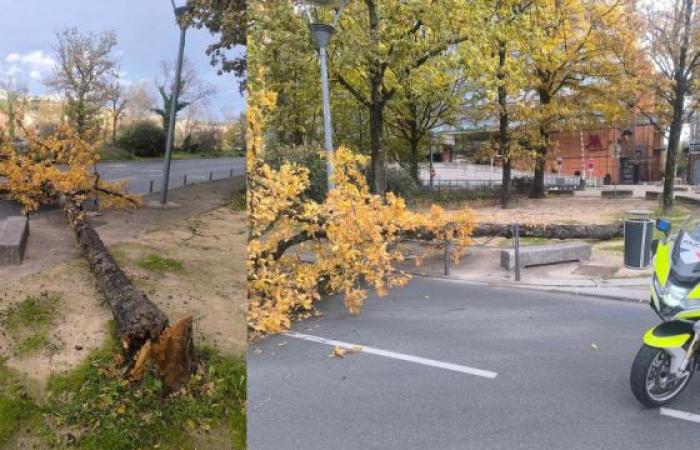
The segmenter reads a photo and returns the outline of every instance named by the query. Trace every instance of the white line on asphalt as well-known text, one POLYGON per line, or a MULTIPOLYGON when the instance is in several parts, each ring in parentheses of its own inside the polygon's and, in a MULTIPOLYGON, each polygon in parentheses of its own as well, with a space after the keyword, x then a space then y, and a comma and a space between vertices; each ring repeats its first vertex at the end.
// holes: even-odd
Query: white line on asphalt
POLYGON ((343 342, 316 336, 292 332, 287 332, 286 336, 327 345, 340 347, 349 350, 360 349, 364 353, 371 354, 414 363, 443 369, 492 379, 496 378, 498 374, 495 372, 449 363, 395 352, 391 351, 383 350, 371 347, 343 342))
POLYGON ((688 413, 683 411, 676 410, 665 408, 660 408, 660 415, 671 417, 696 423, 700 423, 700 415, 688 413))

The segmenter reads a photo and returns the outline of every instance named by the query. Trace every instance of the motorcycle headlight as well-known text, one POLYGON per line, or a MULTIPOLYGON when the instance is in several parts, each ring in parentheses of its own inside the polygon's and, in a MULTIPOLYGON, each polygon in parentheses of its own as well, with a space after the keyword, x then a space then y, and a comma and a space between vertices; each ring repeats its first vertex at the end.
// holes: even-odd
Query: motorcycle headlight
POLYGON ((661 304, 660 306, 671 309, 674 309, 680 306, 685 301, 689 291, 689 289, 673 285, 672 283, 668 282, 666 286, 661 285, 657 277, 654 275, 653 283, 657 298, 661 304))
POLYGON ((674 308, 678 307, 685 300, 689 290, 685 288, 683 288, 669 284, 666 294, 663 298, 664 303, 669 307, 674 308))

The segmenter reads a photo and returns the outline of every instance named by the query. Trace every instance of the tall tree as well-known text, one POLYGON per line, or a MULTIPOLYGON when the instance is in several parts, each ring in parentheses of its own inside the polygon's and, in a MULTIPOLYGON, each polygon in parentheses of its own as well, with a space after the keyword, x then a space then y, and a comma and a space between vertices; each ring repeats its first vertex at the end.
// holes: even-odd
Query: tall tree
POLYGON ((115 31, 108 31, 100 34, 79 32, 76 28, 68 28, 56 34, 57 42, 54 48, 57 59, 57 63, 51 75, 45 80, 45 84, 64 95, 66 100, 65 113, 71 124, 82 137, 99 126, 99 114, 105 103, 108 91, 113 81, 116 65, 112 52, 117 42, 115 31))
POLYGON ((419 164, 422 160, 430 132, 438 127, 455 121, 465 104, 464 99, 468 85, 459 56, 455 53, 441 58, 436 58, 417 69, 405 75, 400 73, 396 82, 398 89, 395 99, 387 104, 386 122, 401 141, 407 144, 407 156, 398 155, 397 160, 403 162, 412 178, 420 184, 419 164))
POLYGON ((116 144, 116 138, 119 122, 126 113, 127 104, 127 100, 124 95, 123 87, 118 78, 116 78, 111 84, 107 90, 107 98, 111 121, 111 135, 112 144, 116 144))
POLYGON ((151 115, 156 103, 156 100, 151 90, 147 81, 141 81, 130 85, 125 91, 126 107, 126 116, 132 120, 142 120, 146 119, 151 115))
POLYGON ((647 117, 660 133, 668 135, 662 201, 664 211, 669 211, 673 206, 673 192, 679 148, 683 126, 696 111, 696 102, 695 96, 700 66, 700 28, 697 4, 692 0, 657 1, 649 4, 644 15, 644 49, 652 64, 652 72, 641 70, 637 74, 640 85, 652 93, 652 97, 643 100, 639 107, 641 113, 647 117))
POLYGON ((419 0, 408 2, 397 0, 365 0, 350 3, 331 44, 333 55, 333 77, 364 106, 368 109, 371 159, 371 186, 374 193, 383 194, 385 190, 384 162, 385 158, 383 139, 386 109, 388 103, 393 100, 399 89, 395 79, 399 76, 406 77, 433 59, 444 55, 454 46, 467 40, 473 33, 465 33, 469 26, 471 17, 479 12, 478 5, 465 6, 461 1, 447 1, 419 0))
MULTIPOLYGON (((196 69, 189 59, 184 58, 182 67, 179 93, 176 107, 176 113, 193 104, 202 105, 208 104, 209 100, 216 92, 216 87, 212 84, 200 77, 196 69)), ((173 101, 173 95, 175 87, 175 79, 176 71, 175 64, 167 61, 162 61, 160 67, 160 73, 156 79, 156 85, 161 98, 161 107, 152 110, 161 117, 164 129, 168 130, 170 119, 170 113, 173 101)))
MULTIPOLYGON (((219 73, 232 73, 240 78, 245 79, 246 67, 246 56, 245 51, 233 51, 237 46, 246 46, 248 28, 246 8, 247 4, 246 0, 191 0, 190 4, 193 8, 191 19, 194 25, 199 28, 206 28, 214 35, 219 39, 207 47, 206 53, 211 57, 212 65, 219 66, 219 73)), ((245 82, 241 82, 241 91, 245 86, 245 82)))
POLYGON ((531 90, 535 98, 535 105, 532 111, 532 118, 536 120, 539 138, 535 145, 537 152, 533 184, 529 196, 534 199, 545 196, 544 177, 548 151, 551 145, 550 138, 553 132, 581 126, 599 120, 598 115, 617 116, 621 114, 619 99, 614 96, 615 84, 624 82, 621 55, 629 52, 634 46, 634 31, 627 28, 627 15, 632 12, 629 2, 622 0, 538 0, 529 10, 528 20, 529 24, 527 45, 524 50, 530 67, 531 90))

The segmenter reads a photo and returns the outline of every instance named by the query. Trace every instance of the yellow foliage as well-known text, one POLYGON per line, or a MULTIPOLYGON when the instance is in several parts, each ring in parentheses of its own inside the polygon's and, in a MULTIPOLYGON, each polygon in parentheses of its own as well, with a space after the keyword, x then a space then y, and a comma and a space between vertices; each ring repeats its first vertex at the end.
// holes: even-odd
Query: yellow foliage
POLYGON ((310 310, 323 294, 341 293, 346 307, 353 314, 359 313, 371 287, 382 297, 390 289, 404 286, 411 278, 408 274, 395 268, 395 263, 405 260, 397 245, 406 237, 422 235, 441 241, 451 239, 456 248, 455 259, 466 246, 474 225, 474 217, 469 210, 448 216, 442 208, 433 206, 427 215, 408 210, 403 199, 389 193, 385 198, 370 193, 362 171, 367 158, 341 147, 334 154, 336 187, 322 204, 302 197, 309 184, 308 170, 290 163, 275 171, 259 160, 250 179, 249 194, 250 238, 248 248, 249 325, 254 335, 285 331, 290 325, 290 317, 296 313, 310 310))
POLYGON ((27 145, 25 149, 17 149, 7 142, 0 140, 0 178, 0 194, 19 202, 25 212, 36 210, 42 204, 62 204, 66 198, 82 201, 99 191, 102 207, 124 207, 138 204, 138 197, 126 193, 124 182, 104 182, 95 173, 95 165, 99 158, 97 145, 80 136, 74 129, 64 125, 49 137, 43 139, 25 130, 27 145))

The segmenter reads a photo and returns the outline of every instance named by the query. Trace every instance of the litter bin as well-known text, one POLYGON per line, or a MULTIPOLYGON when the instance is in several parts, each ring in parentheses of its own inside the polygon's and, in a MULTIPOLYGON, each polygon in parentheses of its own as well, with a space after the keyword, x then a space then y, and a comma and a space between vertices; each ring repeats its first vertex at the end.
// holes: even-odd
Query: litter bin
POLYGON ((651 260, 651 246, 655 221, 651 219, 652 212, 644 210, 628 211, 624 221, 624 266, 633 269, 643 269, 647 267, 651 260))

